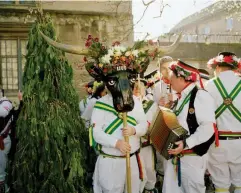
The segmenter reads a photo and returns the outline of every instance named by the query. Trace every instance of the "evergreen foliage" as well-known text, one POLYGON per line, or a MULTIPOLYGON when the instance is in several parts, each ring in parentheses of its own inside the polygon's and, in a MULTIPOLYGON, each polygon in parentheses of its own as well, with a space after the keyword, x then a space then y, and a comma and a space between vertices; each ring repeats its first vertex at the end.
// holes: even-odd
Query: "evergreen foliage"
POLYGON ((55 31, 50 17, 39 14, 29 33, 27 48, 28 52, 26 58, 26 62, 23 79, 23 97, 24 105, 19 117, 17 124, 17 136, 19 140, 12 173, 14 181, 14 188, 16 193, 75 193, 86 192, 86 189, 84 180, 86 164, 85 159, 87 153, 85 149, 86 144, 83 139, 84 130, 84 125, 79 116, 79 111, 78 107, 79 99, 78 95, 72 84, 73 76, 73 71, 66 58, 63 52, 49 45, 41 36, 39 32, 40 30, 46 35, 53 39, 56 39, 55 31))

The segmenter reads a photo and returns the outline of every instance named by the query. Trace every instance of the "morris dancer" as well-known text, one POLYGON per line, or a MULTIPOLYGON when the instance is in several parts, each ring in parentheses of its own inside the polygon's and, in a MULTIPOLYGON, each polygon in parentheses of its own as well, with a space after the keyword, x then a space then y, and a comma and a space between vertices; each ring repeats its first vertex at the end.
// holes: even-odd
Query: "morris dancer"
POLYGON ((102 81, 94 81, 93 86, 92 92, 92 96, 91 96, 85 109, 81 117, 86 121, 86 128, 89 128, 89 123, 91 119, 92 114, 94 106, 97 100, 106 95, 107 93, 106 87, 104 82, 102 81))
POLYGON ((161 80, 157 83, 156 83, 154 87, 153 92, 154 101, 158 104, 162 106, 163 106, 163 103, 160 104, 161 99, 164 99, 164 102, 165 104, 169 102, 170 89, 169 72, 168 65, 174 60, 169 56, 165 56, 160 59, 159 68, 160 73, 161 77, 161 80))
POLYGON ((208 67, 214 69, 216 77, 208 82, 206 88, 215 101, 214 105, 217 123, 217 125, 219 132, 219 146, 215 148, 215 144, 212 145, 208 153, 208 169, 211 175, 213 182, 215 186, 215 192, 229 193, 229 188, 232 183, 235 188, 234 193, 241 193, 241 149, 240 151, 241 143, 241 78, 235 75, 236 74, 232 71, 241 68, 241 63, 234 53, 226 52, 220 52, 216 58, 211 59, 208 63, 208 67))
MULTIPOLYGON (((144 162, 144 166, 146 174, 146 178, 144 182, 144 189, 145 187, 144 193, 156 193, 158 192, 156 188, 155 189, 156 179, 156 172, 155 168, 156 160, 156 152, 151 144, 150 138, 147 136, 141 138, 141 149, 140 153, 142 157, 144 162)), ((151 121, 152 123, 153 116, 156 112, 158 108, 158 105, 152 100, 148 100, 145 96, 145 86, 143 82, 147 83, 146 82, 142 80, 140 84, 140 86, 137 82, 135 85, 133 94, 136 96, 140 97, 142 101, 144 111, 147 117, 148 124, 150 127, 151 121)))
POLYGON ((0 193, 5 193, 5 185, 6 169, 8 157, 8 154, 10 150, 11 146, 11 141, 9 135, 10 130, 11 126, 11 122, 13 121, 13 117, 12 113, 9 113, 12 111, 13 107, 12 103, 5 97, 3 97, 3 89, 0 94, 1 95, 0 98, 0 193))
POLYGON ((173 89, 178 92, 180 97, 174 111, 181 126, 188 131, 188 136, 185 140, 176 142, 177 148, 169 150, 169 154, 176 156, 171 160, 166 161, 164 167, 165 171, 164 176, 163 193, 205 193, 204 176, 206 168, 206 156, 203 156, 207 151, 214 140, 214 134, 215 116, 213 107, 214 101, 207 91, 197 89, 195 84, 198 76, 198 70, 179 60, 170 65, 171 73, 170 80, 173 89))

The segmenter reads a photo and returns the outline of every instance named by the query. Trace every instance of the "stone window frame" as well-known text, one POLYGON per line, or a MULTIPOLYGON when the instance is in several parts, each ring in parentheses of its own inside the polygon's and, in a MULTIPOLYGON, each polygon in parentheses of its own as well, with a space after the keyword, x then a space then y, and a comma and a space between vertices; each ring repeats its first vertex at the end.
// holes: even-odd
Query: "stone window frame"
MULTIPOLYGON (((16 24, 17 25, 11 24, 11 26, 15 26, 14 28, 7 25, 6 25, 2 28, 0 28, 0 43, 3 41, 11 40, 15 40, 17 43, 17 55, 14 57, 11 58, 17 58, 17 74, 18 88, 11 89, 11 86, 10 88, 5 86, 4 89, 5 89, 5 93, 11 95, 15 95, 17 91, 22 89, 22 83, 23 69, 24 65, 23 63, 25 59, 24 60, 24 55, 26 55, 26 53, 22 54, 22 42, 25 42, 25 45, 27 45, 27 40, 29 27, 27 26, 16 24)), ((2 79, 3 81, 2 72, 2 63, 3 57, 1 57, 2 53, 1 48, 1 44, 0 46, 0 85, 2 85, 2 79)), ((11 64, 10 64, 11 66, 13 65, 11 64)))
POLYGON ((31 4, 29 5, 34 4, 36 3, 35 0, 2 0, 4 1, 0 1, 0 4, 11 5, 28 5, 31 4))

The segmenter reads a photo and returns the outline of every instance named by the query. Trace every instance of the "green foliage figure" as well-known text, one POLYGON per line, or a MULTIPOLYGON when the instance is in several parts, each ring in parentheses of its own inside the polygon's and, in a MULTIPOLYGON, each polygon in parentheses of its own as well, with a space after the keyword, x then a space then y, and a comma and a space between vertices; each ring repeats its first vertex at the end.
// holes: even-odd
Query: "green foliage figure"
POLYGON ((79 116, 79 111, 78 107, 79 97, 72 84, 73 74, 72 68, 68 63, 62 51, 58 50, 51 46, 41 37, 40 32, 41 31, 48 36, 55 39, 55 31, 50 18, 46 16, 44 17, 40 14, 30 30, 27 48, 28 52, 26 59, 27 60, 24 72, 23 81, 23 95, 24 106, 17 123, 17 136, 19 140, 15 157, 14 165, 12 173, 14 188, 15 192, 20 193, 78 193, 86 191, 84 179, 85 173, 85 158, 86 154, 85 149, 86 143, 83 142, 83 138, 84 126, 79 116))

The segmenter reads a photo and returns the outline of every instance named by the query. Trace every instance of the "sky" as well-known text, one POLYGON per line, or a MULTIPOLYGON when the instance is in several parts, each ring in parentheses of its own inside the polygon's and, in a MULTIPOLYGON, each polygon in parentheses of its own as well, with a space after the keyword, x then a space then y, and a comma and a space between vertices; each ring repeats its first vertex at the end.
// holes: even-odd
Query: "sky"
MULTIPOLYGON (((157 38, 160 34, 166 33, 180 21, 186 17, 210 5, 216 1, 214 0, 163 0, 164 4, 168 4, 170 6, 166 6, 163 11, 160 18, 160 10, 161 0, 157 0, 149 6, 145 13, 144 17, 140 20, 144 12, 145 8, 143 4, 142 0, 133 0, 133 4, 132 8, 134 20, 134 34, 135 40, 142 39, 149 33, 151 35, 147 38, 157 38)), ((144 0, 145 4, 152 0, 144 0)))

